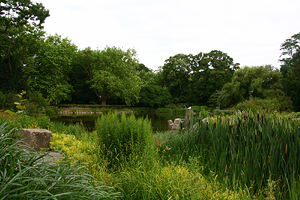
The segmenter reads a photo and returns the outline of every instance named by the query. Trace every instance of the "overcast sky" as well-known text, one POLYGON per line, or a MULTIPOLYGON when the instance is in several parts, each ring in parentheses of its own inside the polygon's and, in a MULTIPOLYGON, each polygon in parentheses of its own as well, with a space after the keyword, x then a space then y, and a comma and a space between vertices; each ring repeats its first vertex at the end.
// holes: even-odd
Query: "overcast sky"
POLYGON ((101 50, 108 46, 115 46, 124 49, 133 48, 137 51, 139 62, 154 70, 163 65, 166 59, 179 53, 188 54, 208 53, 212 50, 219 50, 226 53, 242 66, 254 66, 270 64, 277 68, 281 67, 278 60, 281 53, 280 46, 284 41, 300 31, 300 0, 204 0, 97 0, 35 0, 42 3, 51 12, 44 25, 46 33, 53 35, 56 33, 71 40, 80 50, 89 47, 101 50))

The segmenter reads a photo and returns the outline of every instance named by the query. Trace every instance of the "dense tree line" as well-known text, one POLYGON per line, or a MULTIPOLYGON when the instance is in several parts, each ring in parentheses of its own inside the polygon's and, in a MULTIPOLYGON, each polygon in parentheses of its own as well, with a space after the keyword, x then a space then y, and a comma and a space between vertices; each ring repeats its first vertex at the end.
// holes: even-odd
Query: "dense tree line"
POLYGON ((47 36, 43 29, 44 20, 50 16, 48 10, 40 3, 33 3, 29 0, 7 0, 0 2, 0 107, 13 99, 12 94, 19 93, 23 90, 39 93, 42 98, 54 103, 101 104, 121 104, 156 107, 162 107, 169 104, 202 105, 225 108, 232 107, 242 102, 251 100, 251 98, 272 100, 278 104, 281 110, 291 109, 300 110, 300 104, 300 53, 299 49, 300 33, 294 35, 282 43, 281 47, 282 53, 280 59, 282 63, 280 71, 271 66, 241 67, 230 56, 220 50, 216 50, 206 53, 201 52, 195 55, 177 54, 166 59, 164 65, 159 67, 158 71, 154 71, 138 61, 137 55, 134 49, 123 50, 116 47, 106 47, 102 50, 93 50, 88 47, 82 50, 78 50, 77 46, 68 39, 58 35, 47 36))

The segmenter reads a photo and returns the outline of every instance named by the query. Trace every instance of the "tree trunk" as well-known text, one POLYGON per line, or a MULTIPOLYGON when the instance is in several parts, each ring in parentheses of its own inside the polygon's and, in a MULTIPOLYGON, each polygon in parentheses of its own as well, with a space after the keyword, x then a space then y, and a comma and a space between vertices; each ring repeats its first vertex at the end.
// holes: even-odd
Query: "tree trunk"
POLYGON ((107 98, 100 97, 101 103, 101 105, 105 106, 106 104, 107 98))
POLYGON ((105 98, 101 98, 101 105, 106 105, 106 103, 107 99, 105 98))

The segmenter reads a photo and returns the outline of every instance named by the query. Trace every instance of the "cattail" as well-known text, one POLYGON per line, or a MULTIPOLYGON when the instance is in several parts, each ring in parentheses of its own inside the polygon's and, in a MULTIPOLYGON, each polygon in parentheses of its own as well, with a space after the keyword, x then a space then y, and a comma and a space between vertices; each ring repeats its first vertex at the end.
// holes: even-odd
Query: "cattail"
POLYGON ((260 138, 262 141, 262 131, 260 129, 259 134, 260 134, 260 138))
POLYGON ((257 119, 259 122, 259 113, 257 113, 257 119))
POLYGON ((255 133, 255 143, 257 143, 257 135, 255 133))
POLYGON ((216 127, 216 122, 214 122, 214 130, 216 127))
POLYGON ((232 133, 232 125, 230 123, 229 128, 229 132, 232 133))
POLYGON ((287 162, 287 149, 288 145, 286 144, 285 159, 285 162, 287 162))
POLYGON ((246 140, 246 136, 244 136, 244 141, 245 147, 247 147, 246 140))
POLYGON ((292 138, 293 142, 295 142, 295 138, 294 133, 293 131, 292 138))
POLYGON ((270 164, 270 156, 268 156, 268 164, 270 164))

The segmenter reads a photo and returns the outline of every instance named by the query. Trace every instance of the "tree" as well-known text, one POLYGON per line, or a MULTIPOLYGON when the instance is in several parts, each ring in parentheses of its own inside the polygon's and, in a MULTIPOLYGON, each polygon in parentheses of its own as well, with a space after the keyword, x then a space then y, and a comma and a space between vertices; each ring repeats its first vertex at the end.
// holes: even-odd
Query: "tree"
POLYGON ((176 56, 169 57, 169 59, 165 60, 165 64, 162 68, 162 77, 165 85, 168 89, 173 98, 177 100, 178 102, 176 103, 182 103, 186 101, 185 95, 188 90, 188 86, 189 78, 191 70, 191 59, 192 55, 178 54, 174 55, 176 56))
POLYGON ((74 54, 77 50, 76 45, 72 44, 71 41, 66 38, 62 38, 58 35, 50 36, 46 39, 41 41, 41 46, 38 53, 34 58, 33 63, 24 69, 28 78, 28 84, 31 90, 40 92, 43 96, 45 98, 49 99, 58 103, 63 100, 70 98, 72 87, 69 83, 69 75, 71 68, 72 61, 74 54))
POLYGON ((245 100, 247 100, 251 97, 263 99, 276 99, 283 105, 285 101, 289 101, 289 99, 285 97, 282 84, 282 75, 279 70, 269 65, 264 66, 254 67, 245 67, 238 70, 234 72, 231 82, 225 84, 220 92, 220 95, 218 99, 218 104, 221 104, 221 107, 229 107, 237 104, 245 100))
POLYGON ((221 90, 224 84, 230 81, 234 72, 239 68, 239 63, 234 63, 232 58, 225 53, 217 50, 214 50, 208 53, 200 53, 194 56, 193 56, 191 77, 190 90, 191 96, 190 94, 190 99, 195 103, 204 105, 208 105, 209 100, 211 95, 212 95, 219 90, 221 90))
POLYGON ((159 107, 163 107, 169 103, 171 99, 171 96, 168 90, 157 85, 149 84, 151 85, 148 85, 142 86, 140 93, 140 98, 139 105, 142 106, 159 107))
POLYGON ((129 105, 133 104, 138 101, 138 96, 140 91, 141 85, 141 81, 137 71, 138 63, 135 50, 131 49, 124 51, 118 48, 114 47, 107 47, 101 51, 94 51, 86 50, 86 54, 90 63, 85 62, 81 64, 85 70, 89 75, 90 79, 89 83, 91 88, 100 99, 102 103, 102 105, 106 105, 106 103, 109 98, 116 97, 124 99, 126 104, 129 105))
POLYGON ((96 96, 95 91, 90 88, 91 85, 90 82, 92 79, 92 65, 96 64, 97 58, 97 51, 93 51, 88 46, 88 48, 81 50, 80 50, 75 54, 72 65, 72 69, 70 73, 70 83, 72 86, 74 91, 71 93, 73 103, 80 103, 85 104, 94 103, 98 103, 100 100, 98 96, 96 96))
POLYGON ((2 0, 0 3, 0 71, 0 77, 1 81, 0 86, 0 90, 5 91, 16 91, 25 89, 26 85, 26 79, 24 78, 22 69, 27 66, 28 59, 32 58, 39 48, 38 43, 39 39, 44 36, 43 27, 44 20, 49 16, 49 11, 45 9, 41 3, 33 3, 29 0, 2 0))
POLYGON ((282 72, 284 80, 284 86, 286 94, 292 99, 294 108, 298 111, 300 110, 300 98, 299 94, 300 90, 300 40, 300 33, 294 35, 290 38, 286 40, 285 41, 281 46, 282 53, 280 57, 282 58, 280 60, 282 64, 280 71, 282 72))

